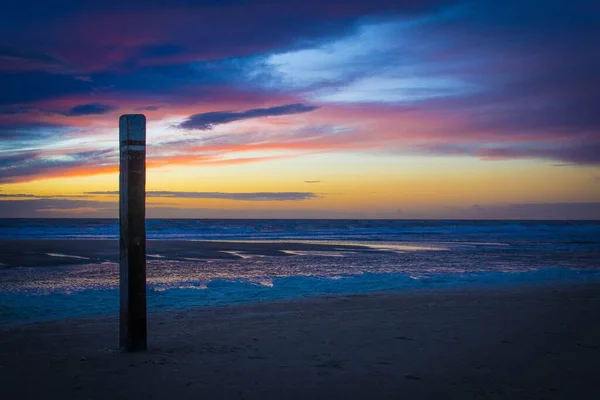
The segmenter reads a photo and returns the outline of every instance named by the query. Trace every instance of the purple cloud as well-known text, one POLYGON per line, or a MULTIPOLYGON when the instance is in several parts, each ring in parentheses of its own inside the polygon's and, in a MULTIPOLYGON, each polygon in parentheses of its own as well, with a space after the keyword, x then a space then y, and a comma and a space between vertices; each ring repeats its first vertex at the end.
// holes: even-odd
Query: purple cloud
POLYGON ((97 103, 90 103, 73 107, 64 114, 67 116, 75 116, 98 115, 107 114, 107 113, 118 110, 118 107, 105 104, 97 103))
POLYGON ((600 165, 600 141, 594 143, 575 145, 567 145, 563 147, 555 148, 532 148, 506 147, 486 149, 481 149, 478 154, 487 159, 536 158, 550 160, 556 160, 571 164, 584 165, 600 165))
POLYGON ((287 115, 294 114, 304 113, 316 110, 319 107, 302 104, 290 104, 286 105, 267 108, 257 108, 238 112, 232 111, 222 111, 210 112, 192 115, 186 120, 178 125, 179 128, 190 130, 210 130, 216 125, 224 124, 237 121, 262 117, 287 115))

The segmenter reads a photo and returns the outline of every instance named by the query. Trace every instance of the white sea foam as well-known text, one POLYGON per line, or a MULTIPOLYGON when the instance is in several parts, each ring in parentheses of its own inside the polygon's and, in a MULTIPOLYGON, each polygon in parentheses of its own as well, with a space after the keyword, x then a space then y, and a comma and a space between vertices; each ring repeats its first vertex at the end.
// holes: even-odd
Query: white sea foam
POLYGON ((183 289, 187 289, 202 290, 206 290, 207 288, 208 287, 204 284, 196 285, 184 284, 186 285, 180 285, 176 288, 183 289))
POLYGON ((69 255, 58 253, 45 253, 49 256, 54 257, 69 258, 78 259, 89 260, 89 258, 87 257, 78 256, 74 255, 69 255))
POLYGON ((250 281, 260 286, 269 287, 273 287, 274 285, 274 283, 272 279, 262 278, 264 279, 252 280, 250 281))
MULTIPOLYGON (((440 242, 423 244, 424 243, 396 242, 353 241, 310 240, 227 240, 227 242, 234 243, 252 243, 275 244, 283 244, 287 243, 322 246, 335 246, 341 248, 337 250, 346 250, 350 251, 354 247, 362 247, 381 250, 416 251, 447 251, 451 247, 440 242)), ((221 240, 198 240, 191 241, 206 242, 221 242, 221 240)), ((496 245, 500 246, 505 244, 499 243, 480 243, 483 245, 496 245)), ((473 243, 462 242, 458 243, 454 242, 448 242, 454 244, 477 244, 473 243)), ((222 251, 228 253, 236 253, 238 252, 222 251)), ((293 250, 283 250, 290 253, 293 250)), ((306 250, 307 253, 309 251, 316 252, 318 251, 306 250)))
POLYGON ((313 256, 334 257, 345 257, 345 254, 340 252, 328 251, 301 250, 280 250, 284 253, 292 255, 307 256, 313 256))
POLYGON ((245 254, 244 252, 236 251, 221 251, 219 252, 224 253, 236 256, 237 257, 244 259, 254 258, 256 256, 254 255, 245 254))

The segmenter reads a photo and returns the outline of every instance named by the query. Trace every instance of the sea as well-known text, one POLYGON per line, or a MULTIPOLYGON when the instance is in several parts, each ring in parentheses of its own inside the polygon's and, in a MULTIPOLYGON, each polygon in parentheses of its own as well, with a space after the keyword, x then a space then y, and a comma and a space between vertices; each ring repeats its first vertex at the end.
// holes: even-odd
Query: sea
MULTIPOLYGON (((406 290, 450 288, 459 290, 475 287, 483 288, 503 286, 600 282, 600 221, 476 221, 454 220, 262 220, 152 219, 146 221, 147 240, 204 242, 205 246, 221 242, 277 244, 278 254, 255 252, 223 251, 223 256, 167 257, 160 254, 147 254, 147 289, 148 309, 150 313, 329 295, 348 295, 406 290), (303 244, 302 251, 294 244, 303 244)), ((6 254, 0 254, 0 326, 96 315, 117 315, 119 300, 119 265, 116 259, 97 260, 77 252, 77 244, 81 242, 115 240, 119 238, 118 219, 0 219, 0 240, 18 240, 23 252, 27 252, 28 244, 38 241, 59 240, 73 241, 73 253, 47 254, 55 258, 52 265, 9 266, 6 254)))

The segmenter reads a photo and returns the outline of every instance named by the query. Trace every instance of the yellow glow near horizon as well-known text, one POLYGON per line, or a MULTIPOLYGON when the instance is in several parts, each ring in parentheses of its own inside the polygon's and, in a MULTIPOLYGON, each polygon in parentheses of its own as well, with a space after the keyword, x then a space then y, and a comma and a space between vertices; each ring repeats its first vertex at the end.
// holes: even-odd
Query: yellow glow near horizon
MULTIPOLYGON (((471 158, 456 158, 410 157, 383 155, 326 154, 247 164, 223 166, 192 166, 176 165, 149 169, 147 175, 147 191, 168 191, 241 193, 254 192, 315 192, 319 198, 300 201, 245 201, 212 199, 148 198, 148 205, 159 204, 170 207, 244 210, 268 209, 279 210, 292 209, 350 211, 368 212, 373 211, 392 211, 402 208, 437 208, 447 206, 467 207, 476 204, 488 205, 524 203, 600 202, 600 185, 591 181, 599 169, 580 167, 556 167, 533 161, 482 161, 471 158), (321 181, 309 185, 304 181, 321 181)), ((3 193, 23 193, 49 196, 53 195, 76 196, 86 192, 118 190, 118 173, 91 176, 55 178, 25 183, 6 184, 1 187, 3 193)), ((93 199, 116 201, 116 196, 93 199)))

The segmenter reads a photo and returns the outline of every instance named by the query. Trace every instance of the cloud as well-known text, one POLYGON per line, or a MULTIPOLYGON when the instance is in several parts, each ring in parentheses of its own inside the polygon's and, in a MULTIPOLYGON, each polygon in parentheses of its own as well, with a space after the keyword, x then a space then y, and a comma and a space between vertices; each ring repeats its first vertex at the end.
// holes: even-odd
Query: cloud
POLYGON ((67 72, 70 68, 68 64, 60 60, 45 54, 25 51, 13 48, 0 46, 0 70, 25 71, 42 71, 58 73, 67 72))
POLYGON ((353 104, 391 110, 370 133, 374 140, 385 135, 398 148, 409 149, 420 133, 431 149, 448 143, 478 150, 455 152, 461 154, 502 153, 505 158, 525 158, 566 161, 575 164, 598 164, 597 157, 587 146, 595 148, 600 139, 600 96, 595 88, 599 86, 600 52, 590 42, 591 32, 600 33, 596 17, 599 7, 589 2, 535 1, 525 4, 512 1, 483 1, 450 5, 428 15, 406 16, 399 18, 361 21, 348 33, 267 55, 249 75, 265 87, 302 93, 307 100, 334 105, 342 104, 350 110, 353 104), (405 126, 403 115, 417 111, 423 126, 405 126), (430 119, 441 121, 432 129, 425 128, 430 119))
POLYGON ((112 149, 105 149, 101 150, 97 150, 74 152, 63 154, 51 154, 47 152, 39 151, 18 152, 0 156, 0 183, 9 183, 29 181, 44 178, 63 176, 91 175, 100 173, 113 172, 118 170, 115 160, 117 156, 116 150, 112 149))
POLYGON ((590 219, 595 220, 600 219, 600 203, 523 203, 519 204, 495 205, 478 205, 469 209, 456 209, 447 211, 448 214, 457 216, 458 218, 491 219, 552 220, 586 220, 590 219))
MULTIPOLYGON (((428 219, 491 220, 542 220, 600 220, 600 203, 595 202, 552 203, 526 203, 504 204, 476 204, 469 206, 447 206, 415 207, 404 208, 396 212, 380 213, 374 218, 390 218, 415 219, 419 220, 428 219)), ((365 213, 358 218, 366 218, 365 213)))
MULTIPOLYGON (((0 142, 0 150, 5 150, 0 157, 0 183, 23 182, 65 176, 83 176, 117 172, 119 161, 114 139, 100 137, 98 141, 103 147, 98 150, 89 150, 89 145, 84 149, 79 150, 67 143, 78 141, 78 138, 62 138, 66 146, 56 147, 23 152, 17 149, 30 147, 34 140, 25 141, 11 140, 0 142), (29 143, 23 147, 21 143, 29 143)), ((205 143, 197 138, 163 142, 159 140, 151 143, 146 164, 148 169, 177 165, 195 165, 199 167, 224 166, 271 161, 296 157, 302 152, 322 149, 324 145, 328 145, 326 137, 319 136, 315 138, 308 135, 301 141, 295 138, 293 143, 268 143, 257 146, 248 142, 249 138, 243 136, 240 141, 232 140, 223 141, 215 136, 216 142, 205 143), (298 150, 287 154, 279 154, 242 157, 239 153, 260 151, 269 153, 285 149, 298 150)), ((39 135, 47 142, 57 142, 57 137, 39 135)), ((263 141, 268 138, 263 135, 263 141)))
POLYGON ((63 217, 67 215, 75 215, 83 213, 85 217, 92 215, 99 217, 114 217, 118 211, 118 204, 115 202, 108 202, 88 200, 52 199, 26 199, 24 200, 0 200, 0 218, 24 218, 47 217, 63 217))
POLYGON ((39 156, 42 153, 38 151, 19 151, 21 152, 6 153, 4 154, 0 153, 0 177, 3 170, 8 170, 13 169, 19 166, 20 164, 27 163, 39 156))
POLYGON ((16 47, 44 44, 47 52, 89 71, 104 71, 122 68, 134 68, 148 63, 157 64, 178 63, 244 56, 271 51, 276 48, 288 46, 298 39, 310 40, 346 29, 353 21, 366 15, 401 12, 410 13, 430 9, 446 1, 436 0, 369 0, 346 0, 341 8, 338 2, 322 3, 293 0, 284 2, 262 1, 217 1, 213 0, 190 2, 186 0, 164 1, 118 1, 90 2, 83 5, 73 0, 66 0, 49 7, 42 0, 34 0, 27 8, 15 0, 4 0, 10 3, 3 8, 3 37, 10 37, 16 47), (127 23, 136 19, 135 28, 127 23), (39 36, 39 32, 44 32, 43 42, 39 36))
POLYGON ((542 141, 533 142, 497 143, 464 143, 426 144, 408 148, 406 152, 428 155, 457 156, 474 156, 486 161, 500 161, 520 159, 536 159, 550 162, 555 161, 561 162, 550 164, 557 167, 579 165, 600 165, 600 141, 590 141, 590 143, 574 143, 569 140, 555 140, 554 142, 542 141))
MULTIPOLYGON (((244 201, 292 201, 311 200, 320 197, 316 194, 311 192, 260 192, 238 193, 210 192, 186 192, 164 191, 147 191, 145 197, 176 198, 216 199, 244 201)), ((96 191, 85 193, 89 195, 118 195, 119 191, 96 191)))
POLYGON ((144 14, 135 7, 110 0, 101 4, 76 6, 73 0, 50 7, 44 4, 7 6, 1 33, 14 39, 11 48, 0 47, 0 99, 0 139, 0 149, 42 149, 51 141, 52 154, 42 154, 0 171, 0 181, 20 181, 48 176, 116 171, 118 159, 105 158, 89 165, 68 155, 108 145, 109 104, 118 104, 121 109, 150 111, 166 131, 154 130, 161 138, 150 145, 148 167, 178 162, 196 165, 223 165, 274 160, 293 155, 342 151, 365 153, 373 150, 407 154, 472 156, 488 160, 531 159, 581 165, 598 165, 597 147, 600 140, 599 85, 600 53, 591 38, 600 35, 595 2, 484 0, 480 2, 359 0, 344 2, 344 6, 293 0, 285 2, 205 2, 184 6, 185 0, 144 4, 144 14), (205 130, 234 121, 312 111, 318 105, 321 109, 305 118, 266 120, 228 126, 226 140, 167 141, 183 136, 170 128, 185 115, 192 115, 178 126, 185 130, 205 130), (62 128, 62 124, 84 126, 87 134, 62 128), (310 132, 311 127, 327 126, 327 133, 310 132), (240 152, 255 152, 248 157, 234 158, 240 152), (136 26, 125 23, 135 14, 136 26), (278 107, 256 108, 279 103, 278 107), (46 33, 40 42, 39 31, 46 33))
POLYGON ((222 111, 210 112, 192 115, 186 120, 182 122, 178 125, 179 128, 191 130, 195 129, 202 130, 211 130, 215 125, 224 124, 237 121, 255 118, 286 115, 310 112, 317 109, 318 107, 297 103, 299 104, 291 104, 267 108, 259 108, 251 109, 239 112, 231 111, 222 111))
POLYGON ((15 198, 36 199, 44 199, 48 200, 53 199, 80 198, 86 198, 90 196, 84 195, 38 195, 22 193, 0 193, 0 198, 11 199, 15 198))
MULTIPOLYGON (((212 209, 193 207, 172 207, 148 204, 147 218, 280 218, 284 219, 295 218, 344 218, 348 219, 363 218, 379 218, 394 219, 400 216, 404 219, 504 219, 527 220, 600 220, 600 203, 524 203, 526 204, 480 205, 476 207, 458 207, 408 208, 400 210, 368 212, 347 210, 305 209, 275 209, 269 208, 233 209, 212 209)), ((27 199, 23 200, 0 200, 0 218, 63 217, 92 217, 113 218, 118 217, 118 202, 111 201, 53 199, 27 199)))
POLYGON ((30 194, 12 194, 0 193, 0 198, 38 198, 41 197, 36 195, 30 194))
POLYGON ((160 109, 160 106, 156 106, 150 105, 152 106, 147 106, 136 109, 138 111, 156 111, 160 109))
POLYGON ((600 118, 597 113, 600 97, 594 88, 600 84, 596 71, 600 68, 600 52, 590 47, 589 39, 592 31, 600 34, 599 24, 587 14, 599 8, 579 2, 572 4, 557 1, 520 3, 496 1, 483 1, 447 7, 429 15, 361 23, 345 36, 332 38, 288 51, 271 53, 249 74, 259 76, 266 87, 275 87, 291 90, 301 89, 310 100, 331 103, 353 103, 408 104, 438 113, 452 113, 464 116, 465 121, 476 120, 479 126, 472 126, 475 130, 484 125, 500 134, 535 129, 591 130, 600 127, 600 118), (507 33, 505 26, 515 27, 507 33))
POLYGON ((562 147, 546 148, 532 148, 506 147, 482 149, 477 153, 485 159, 492 160, 499 160, 525 158, 533 158, 551 160, 558 160, 566 163, 580 165, 600 165, 600 141, 595 143, 572 145, 568 144, 562 147))
POLYGON ((65 112, 65 116, 74 116, 97 115, 101 115, 106 114, 113 111, 118 110, 118 107, 105 104, 97 103, 90 103, 88 104, 78 105, 65 112))
POLYGON ((348 34, 342 37, 333 37, 312 47, 267 55, 263 64, 257 64, 262 71, 250 71, 250 76, 262 76, 267 87, 273 85, 308 90, 309 98, 325 103, 396 103, 413 102, 431 98, 452 96, 471 90, 472 85, 446 71, 448 62, 436 65, 426 62, 431 53, 447 45, 444 39, 431 40, 426 47, 420 40, 413 39, 437 20, 429 16, 413 19, 395 18, 391 21, 381 21, 359 24, 348 34))
MULTIPOLYGON (((0 138, 20 141, 25 140, 39 140, 51 138, 57 139, 62 134, 72 130, 72 128, 68 126, 51 123, 37 122, 27 122, 1 123, 0 121, 0 138)), ((0 144, 0 148, 3 148, 7 143, 0 144)))
POLYGON ((65 96, 74 94, 91 93, 92 88, 90 83, 77 79, 73 76, 37 71, 0 71, 0 86, 2 89, 0 92, 0 105, 15 104, 43 100, 61 96, 65 96))
POLYGON ((317 184, 322 182, 319 180, 305 180, 304 183, 309 184, 317 184))

